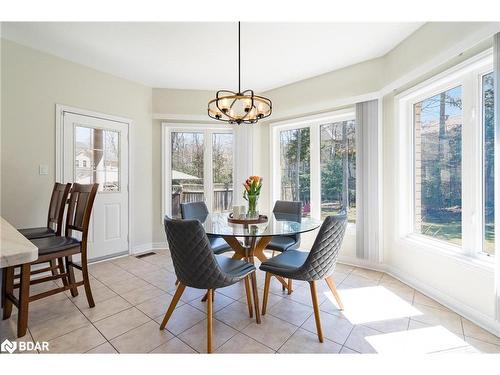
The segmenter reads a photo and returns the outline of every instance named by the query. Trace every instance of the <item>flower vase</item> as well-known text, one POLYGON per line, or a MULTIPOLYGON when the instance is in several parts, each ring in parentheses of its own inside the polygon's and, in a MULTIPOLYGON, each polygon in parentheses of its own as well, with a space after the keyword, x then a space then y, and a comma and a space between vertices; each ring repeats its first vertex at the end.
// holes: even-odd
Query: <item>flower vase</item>
POLYGON ((249 195, 247 196, 248 204, 248 211, 247 216, 250 218, 256 218, 258 217, 257 204, 259 196, 257 195, 249 195))

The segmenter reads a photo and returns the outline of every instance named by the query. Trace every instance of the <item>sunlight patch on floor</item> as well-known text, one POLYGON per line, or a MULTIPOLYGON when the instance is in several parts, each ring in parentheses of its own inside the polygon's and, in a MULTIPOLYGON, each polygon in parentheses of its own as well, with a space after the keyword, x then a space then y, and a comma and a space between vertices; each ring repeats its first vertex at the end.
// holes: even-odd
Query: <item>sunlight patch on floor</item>
POLYGON ((467 343, 440 325, 432 327, 415 329, 402 332, 398 332, 385 334, 375 335, 365 337, 366 341, 375 349, 377 353, 384 354, 422 354, 438 352, 451 352, 471 347, 467 343))
MULTIPOLYGON (((375 286, 371 287, 365 287, 339 290, 345 309, 341 313, 353 324, 362 324, 372 322, 397 319, 420 315, 422 314, 418 309, 383 286, 375 286)), ((335 301, 331 293, 325 293, 325 296, 329 299, 331 303, 335 304, 335 301)))

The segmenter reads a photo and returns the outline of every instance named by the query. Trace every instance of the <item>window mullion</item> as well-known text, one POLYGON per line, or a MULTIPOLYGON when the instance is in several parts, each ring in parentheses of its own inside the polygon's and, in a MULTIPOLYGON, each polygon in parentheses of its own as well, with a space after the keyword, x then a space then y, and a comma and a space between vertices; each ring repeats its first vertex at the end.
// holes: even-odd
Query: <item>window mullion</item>
POLYGON ((320 153, 320 125, 315 125, 310 127, 310 174, 311 208, 311 216, 316 219, 320 219, 321 215, 321 198, 320 153))
POLYGON ((207 206, 212 213, 213 209, 213 171, 212 167, 213 161, 213 155, 212 151, 213 145, 213 135, 212 131, 206 130, 204 133, 204 191, 205 201, 207 206))
POLYGON ((481 226, 482 222, 481 217, 482 188, 480 133, 481 135, 480 117, 478 111, 478 105, 480 97, 476 75, 470 72, 464 79, 463 86, 463 119, 462 152, 462 226, 463 250, 466 255, 475 257, 481 245, 481 226))

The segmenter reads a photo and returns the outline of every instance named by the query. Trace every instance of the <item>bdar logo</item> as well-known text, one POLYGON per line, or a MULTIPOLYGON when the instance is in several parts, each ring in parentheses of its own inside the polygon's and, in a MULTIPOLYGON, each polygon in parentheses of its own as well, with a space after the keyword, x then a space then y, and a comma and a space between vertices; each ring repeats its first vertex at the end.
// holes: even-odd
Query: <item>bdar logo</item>
POLYGON ((3 341, 0 347, 0 350, 3 352, 8 352, 12 354, 16 349, 17 347, 17 343, 15 342, 11 342, 11 341, 7 339, 3 341))

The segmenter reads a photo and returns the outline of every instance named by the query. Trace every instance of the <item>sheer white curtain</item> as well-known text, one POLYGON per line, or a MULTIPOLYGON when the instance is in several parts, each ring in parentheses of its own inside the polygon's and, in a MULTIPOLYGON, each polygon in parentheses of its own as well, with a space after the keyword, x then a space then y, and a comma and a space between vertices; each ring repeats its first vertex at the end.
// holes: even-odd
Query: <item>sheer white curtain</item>
POLYGON ((357 134, 356 141, 357 145, 356 174, 356 204, 357 208, 356 229, 356 257, 377 263, 381 261, 382 252, 380 248, 381 218, 381 192, 380 185, 381 173, 379 153, 380 149, 379 104, 378 100, 356 103, 356 112, 357 134))

